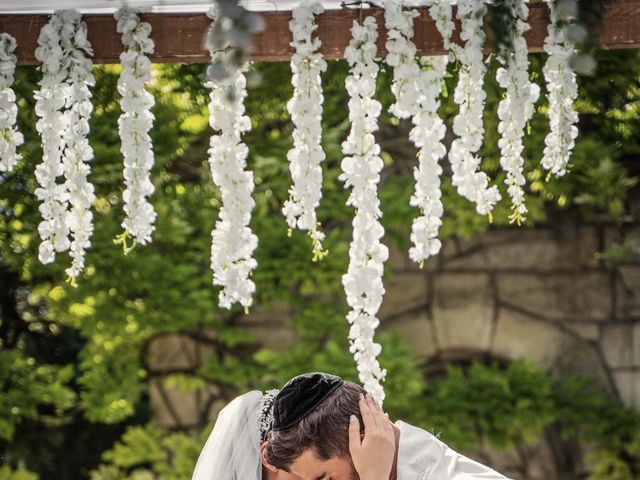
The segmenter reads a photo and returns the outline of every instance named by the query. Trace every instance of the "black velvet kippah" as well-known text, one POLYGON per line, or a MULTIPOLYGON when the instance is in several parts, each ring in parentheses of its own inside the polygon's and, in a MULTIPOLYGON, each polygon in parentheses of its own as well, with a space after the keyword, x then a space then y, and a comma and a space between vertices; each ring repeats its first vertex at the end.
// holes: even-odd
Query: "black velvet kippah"
POLYGON ((292 426, 304 418, 328 397, 334 391, 344 382, 340 377, 320 372, 308 373, 295 377, 285 384, 275 399, 273 414, 274 415, 273 426, 274 431, 286 429, 292 426))

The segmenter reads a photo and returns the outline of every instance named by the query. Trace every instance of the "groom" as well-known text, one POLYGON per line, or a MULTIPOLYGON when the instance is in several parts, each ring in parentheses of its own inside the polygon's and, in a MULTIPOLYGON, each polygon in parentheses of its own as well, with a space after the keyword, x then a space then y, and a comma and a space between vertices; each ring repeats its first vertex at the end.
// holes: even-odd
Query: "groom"
POLYGON ((284 386, 276 398, 273 407, 273 424, 261 446, 262 466, 267 478, 274 480, 354 480, 358 478, 357 469, 362 480, 378 479, 380 472, 386 468, 384 476, 391 480, 506 480, 504 476, 454 451, 428 432, 400 421, 392 425, 373 400, 363 396, 365 392, 362 387, 332 375, 321 373, 309 373, 294 378, 284 386), (362 450, 369 433, 368 453, 362 450), (386 455, 390 467, 383 467, 386 455), (368 466, 370 475, 361 474, 368 466))

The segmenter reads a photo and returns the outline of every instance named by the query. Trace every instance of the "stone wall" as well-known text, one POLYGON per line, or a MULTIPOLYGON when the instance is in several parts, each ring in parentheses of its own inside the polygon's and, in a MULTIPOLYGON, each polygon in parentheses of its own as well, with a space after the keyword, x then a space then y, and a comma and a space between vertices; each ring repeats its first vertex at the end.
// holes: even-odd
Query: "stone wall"
POLYGON ((510 360, 528 357, 549 372, 582 374, 594 377, 606 388, 627 404, 640 408, 640 262, 631 255, 624 263, 612 265, 600 259, 598 253, 624 243, 640 245, 640 226, 620 228, 566 224, 561 227, 538 227, 534 229, 494 229, 469 241, 452 240, 446 243, 440 256, 423 271, 419 270, 399 251, 392 258, 394 276, 387 283, 387 293, 381 314, 383 328, 401 332, 418 355, 431 364, 451 360, 466 360, 478 357, 510 360))
MULTIPOLYGON (((640 260, 632 256, 624 263, 611 265, 598 258, 598 253, 624 243, 640 246, 640 224, 621 228, 564 223, 558 227, 514 228, 495 228, 468 241, 453 239, 445 243, 442 253, 420 270, 403 252, 391 247, 390 274, 386 281, 386 294, 380 314, 381 328, 399 332, 427 366, 436 369, 446 361, 467 361, 477 358, 493 358, 505 361, 522 358, 532 359, 545 370, 561 374, 577 373, 593 377, 626 404, 640 408, 640 260)), ((196 367, 214 348, 183 336, 161 337, 151 347, 152 363, 158 371, 187 370, 196 367)), ((207 412, 200 411, 207 406, 179 392, 153 387, 151 393, 159 423, 166 426, 195 425, 207 412)), ((238 324, 247 327, 268 348, 281 348, 296 339, 286 325, 290 312, 285 307, 267 313, 258 311, 237 319, 238 324)))
MULTIPOLYGON (((640 245, 640 224, 617 228, 563 222, 559 227, 495 228, 468 241, 453 239, 445 243, 441 254, 421 270, 409 260, 405 252, 391 248, 390 274, 385 283, 387 291, 380 314, 382 329, 399 332, 425 364, 427 373, 441 371, 444 362, 468 362, 474 359, 494 359, 505 361, 523 358, 531 359, 548 372, 560 374, 576 373, 592 377, 611 393, 628 405, 640 408, 640 258, 632 255, 613 266, 597 256, 617 244, 640 245)), ((523 446, 499 454, 488 449, 475 457, 497 468, 512 478, 539 480, 584 478, 583 456, 579 446, 567 444, 558 432, 548 430, 537 445, 523 446)), ((151 394, 156 423, 170 429, 202 425, 213 420, 223 403, 224 392, 210 391, 196 395, 162 387, 161 377, 152 381, 151 394)), ((167 372, 194 369, 212 352, 214 347, 185 336, 175 335, 158 339, 149 348, 154 369, 167 372)), ((286 323, 292 312, 283 307, 269 312, 252 311, 251 315, 237 317, 236 324, 249 328, 265 347, 279 349, 296 340, 286 323)))

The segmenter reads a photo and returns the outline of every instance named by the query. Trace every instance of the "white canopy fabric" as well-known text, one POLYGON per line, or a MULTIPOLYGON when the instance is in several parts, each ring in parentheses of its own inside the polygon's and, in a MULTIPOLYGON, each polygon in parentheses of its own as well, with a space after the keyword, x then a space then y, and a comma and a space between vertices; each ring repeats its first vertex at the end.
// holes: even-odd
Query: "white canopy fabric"
MULTIPOLYGON (((204 12, 213 4, 212 0, 72 0, 0 0, 0 13, 6 14, 11 13, 49 13, 59 9, 77 9, 85 13, 112 13, 118 8, 125 4, 153 12, 169 12, 173 13, 182 12, 204 12)), ((290 10, 299 3, 299 0, 241 0, 241 4, 250 10, 259 11, 273 11, 290 10)), ((333 9, 340 8, 340 0, 326 0, 322 2, 326 9, 333 9)))

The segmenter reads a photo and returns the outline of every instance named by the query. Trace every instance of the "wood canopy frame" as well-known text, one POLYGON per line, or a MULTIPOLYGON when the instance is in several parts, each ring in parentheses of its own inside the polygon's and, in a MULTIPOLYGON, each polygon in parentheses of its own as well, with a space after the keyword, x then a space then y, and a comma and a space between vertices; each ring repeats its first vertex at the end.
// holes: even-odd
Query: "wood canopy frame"
MULTIPOLYGON (((203 40, 211 20, 203 13, 188 14, 146 13, 140 16, 152 25, 152 38, 155 43, 155 53, 149 56, 154 63, 209 63, 210 57, 203 40)), ((603 49, 626 48, 636 48, 640 46, 640 0, 609 0, 603 5, 602 22, 594 42, 596 46, 603 49)), ((290 45, 291 35, 288 25, 291 15, 290 11, 277 12, 263 12, 266 25, 264 32, 255 35, 252 57, 255 61, 289 61, 293 52, 290 45)), ((359 19, 359 9, 345 9, 326 10, 317 20, 318 28, 317 33, 322 43, 321 51, 326 59, 340 59, 350 39, 350 30, 353 20, 359 19)), ((39 65, 34 55, 40 30, 48 21, 48 14, 8 15, 0 15, 0 31, 13 35, 17 41, 16 54, 20 65, 39 65)), ((93 63, 119 63, 119 56, 123 48, 113 15, 101 14, 87 14, 84 18, 88 26, 88 37, 94 49, 93 63)), ((418 8, 420 16, 415 19, 415 41, 419 55, 437 55, 446 53, 439 34, 425 7, 418 8)), ((529 21, 531 28, 525 35, 531 53, 542 51, 549 21, 549 12, 546 3, 531 3, 529 21)), ((376 16, 380 33, 378 44, 380 54, 385 55, 386 30, 384 26, 384 11, 380 8, 365 9, 366 14, 376 16)), ((457 21, 453 40, 459 42, 460 25, 457 21)))

